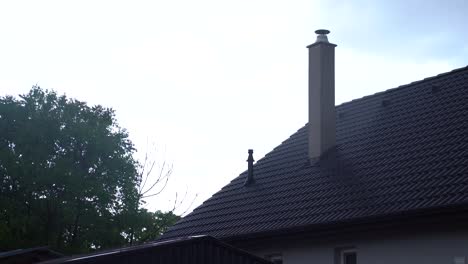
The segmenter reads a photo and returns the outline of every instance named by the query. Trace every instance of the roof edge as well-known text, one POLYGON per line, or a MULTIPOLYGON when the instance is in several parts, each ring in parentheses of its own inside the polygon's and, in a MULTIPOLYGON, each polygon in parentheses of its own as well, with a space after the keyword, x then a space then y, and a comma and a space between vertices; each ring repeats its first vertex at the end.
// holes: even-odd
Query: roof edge
MULTIPOLYGON (((343 221, 325 223, 292 227, 290 228, 268 230, 260 232, 241 234, 242 235, 219 237, 217 238, 228 242, 235 242, 253 239, 271 238, 273 236, 287 236, 301 234, 305 232, 328 231, 339 234, 339 229, 345 227, 351 228, 354 226, 365 224, 378 224, 390 222, 394 222, 405 225, 405 221, 401 222, 397 220, 404 220, 415 219, 431 221, 431 216, 443 215, 453 213, 457 213, 461 212, 466 213, 466 217, 468 218, 468 204, 464 203, 453 205, 434 208, 424 208, 420 209, 372 216, 350 219, 343 221)), ((449 220, 453 219, 452 216, 447 216, 449 220)))
POLYGON ((242 249, 236 247, 218 239, 212 236, 206 235, 199 235, 193 236, 180 237, 164 240, 158 240, 139 245, 122 247, 120 248, 111 249, 93 252, 94 253, 88 253, 69 256, 51 260, 40 263, 43 264, 58 264, 62 263, 78 261, 86 259, 94 258, 107 255, 112 255, 125 254, 134 251, 138 251, 154 247, 165 247, 173 245, 178 245, 191 243, 196 242, 208 241, 238 253, 242 255, 247 255, 250 257, 255 259, 258 263, 265 264, 271 264, 271 262, 252 253, 242 249))

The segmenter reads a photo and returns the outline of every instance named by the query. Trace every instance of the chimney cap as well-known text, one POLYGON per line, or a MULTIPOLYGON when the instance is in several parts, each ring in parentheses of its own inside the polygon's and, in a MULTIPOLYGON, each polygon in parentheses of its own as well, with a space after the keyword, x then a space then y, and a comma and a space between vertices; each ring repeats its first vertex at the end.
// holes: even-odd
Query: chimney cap
POLYGON ((319 29, 314 32, 317 34, 322 35, 326 35, 330 33, 330 31, 326 29, 319 29))
POLYGON ((330 32, 329 30, 325 29, 317 29, 319 30, 315 30, 315 32, 317 35, 316 41, 312 44, 306 47, 309 48, 316 46, 320 44, 325 44, 331 46, 336 47, 336 44, 331 43, 328 41, 327 34, 331 33, 330 32))
POLYGON ((327 36, 330 32, 329 30, 323 29, 319 29, 314 32, 318 35, 315 43, 329 43, 327 36))

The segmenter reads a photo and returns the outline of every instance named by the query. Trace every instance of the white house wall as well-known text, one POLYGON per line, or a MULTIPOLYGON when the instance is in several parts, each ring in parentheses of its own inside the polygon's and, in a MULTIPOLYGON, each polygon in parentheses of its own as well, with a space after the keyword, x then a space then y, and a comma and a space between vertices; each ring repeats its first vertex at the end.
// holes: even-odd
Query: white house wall
POLYGON ((460 264, 464 263, 468 264, 468 231, 461 232, 442 232, 434 233, 428 232, 424 234, 412 235, 400 235, 391 237, 387 237, 368 239, 360 239, 358 238, 344 241, 330 242, 321 244, 314 241, 303 241, 292 243, 290 242, 261 249, 249 249, 255 254, 262 257, 273 254, 282 254, 284 264, 338 264, 336 254, 341 248, 355 248, 357 253, 357 264, 393 264, 397 263, 404 264, 406 263, 411 264, 419 263, 430 264, 460 264))

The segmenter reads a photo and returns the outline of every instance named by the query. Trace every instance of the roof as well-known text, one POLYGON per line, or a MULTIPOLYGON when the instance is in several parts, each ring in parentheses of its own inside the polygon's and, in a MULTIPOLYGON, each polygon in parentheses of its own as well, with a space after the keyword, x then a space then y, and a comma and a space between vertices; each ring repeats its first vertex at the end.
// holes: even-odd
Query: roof
POLYGON ((20 249, 9 251, 4 252, 0 252, 0 263, 13 263, 17 264, 24 263, 34 263, 51 259, 58 258, 62 257, 63 255, 57 252, 51 250, 47 247, 33 247, 35 248, 20 249))
POLYGON ((186 237, 160 242, 154 242, 141 245, 122 248, 98 252, 84 255, 68 257, 45 262, 42 264, 55 264, 62 263, 79 264, 83 263, 90 264, 101 263, 99 264, 138 263, 222 263, 263 264, 271 264, 271 262, 225 243, 218 240, 210 236, 197 236, 193 237, 186 237))
POLYGON ((468 203, 468 100, 468 67, 465 67, 336 106, 336 133, 337 147, 324 155, 321 159, 308 160, 307 124, 299 130, 254 165, 255 184, 245 187, 244 183, 247 172, 242 173, 165 233, 163 239, 185 235, 207 234, 222 238, 229 238, 277 230, 285 230, 302 227, 411 212, 417 210, 426 210, 468 203))

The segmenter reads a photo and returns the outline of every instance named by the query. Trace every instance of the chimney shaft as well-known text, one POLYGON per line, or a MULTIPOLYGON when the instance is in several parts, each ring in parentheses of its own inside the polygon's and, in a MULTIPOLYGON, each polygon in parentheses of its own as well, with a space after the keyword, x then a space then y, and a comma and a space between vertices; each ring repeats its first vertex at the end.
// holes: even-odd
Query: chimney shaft
POLYGON ((253 166, 254 159, 253 158, 253 150, 251 149, 248 150, 249 155, 247 160, 248 164, 248 174, 246 180, 244 184, 246 186, 251 184, 254 183, 253 166))
POLYGON ((327 35, 330 32, 327 30, 318 30, 314 33, 318 34, 316 42, 308 46, 309 52, 309 115, 308 130, 309 158, 319 158, 322 154, 336 145, 335 110, 335 96, 334 63, 334 50, 336 45, 328 42, 327 35))

